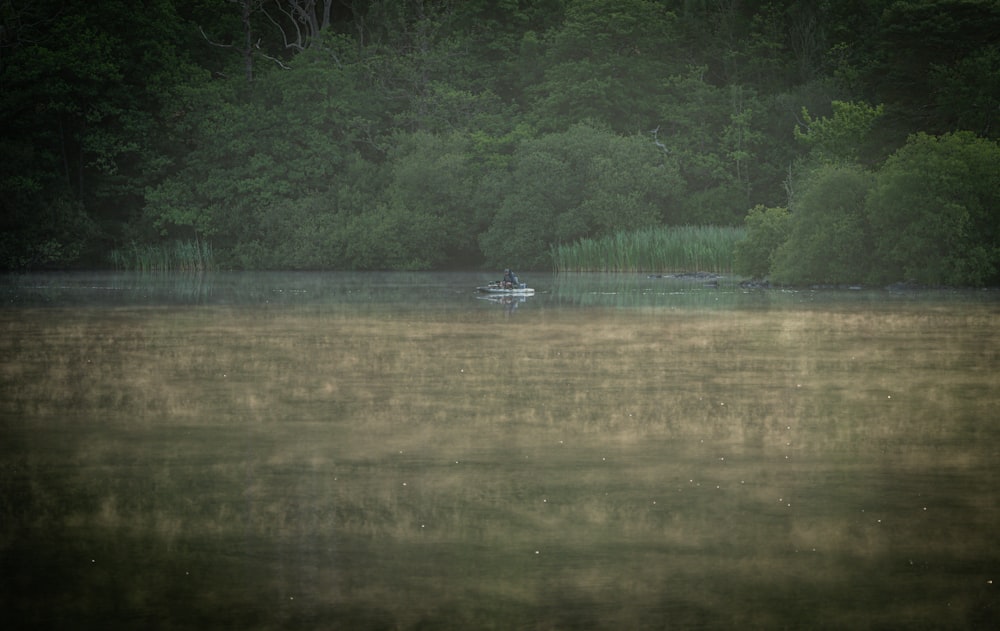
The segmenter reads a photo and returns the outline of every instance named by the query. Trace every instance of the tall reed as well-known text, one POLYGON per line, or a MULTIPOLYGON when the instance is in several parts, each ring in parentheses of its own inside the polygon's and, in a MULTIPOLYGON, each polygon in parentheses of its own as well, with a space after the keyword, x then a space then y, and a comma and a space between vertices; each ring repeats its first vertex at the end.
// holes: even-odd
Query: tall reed
POLYGON ((734 271, 734 246, 746 236, 745 228, 729 226, 660 226, 629 232, 620 232, 594 239, 582 239, 571 244, 554 245, 551 250, 555 272, 693 272, 697 271, 726 273, 734 271))
POLYGON ((126 247, 113 249, 110 254, 110 260, 115 269, 145 272, 184 271, 205 271, 214 269, 214 256, 210 242, 198 239, 156 244, 142 244, 133 242, 126 247))

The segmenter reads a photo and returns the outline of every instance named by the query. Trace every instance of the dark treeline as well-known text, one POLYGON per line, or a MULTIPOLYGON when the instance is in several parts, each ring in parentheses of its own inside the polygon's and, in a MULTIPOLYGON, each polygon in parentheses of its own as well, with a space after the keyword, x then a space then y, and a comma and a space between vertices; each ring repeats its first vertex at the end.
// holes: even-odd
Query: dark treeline
POLYGON ((624 231, 670 225, 740 225, 746 220, 751 235, 739 256, 748 275, 828 282, 885 279, 972 283, 996 282, 1000 265, 997 123, 1000 103, 1000 6, 995 0, 143 0, 0 0, 0 202, 2 209, 1 266, 10 269, 110 266, 113 252, 188 243, 223 267, 301 269, 427 269, 513 264, 525 268, 549 268, 552 246, 624 231))

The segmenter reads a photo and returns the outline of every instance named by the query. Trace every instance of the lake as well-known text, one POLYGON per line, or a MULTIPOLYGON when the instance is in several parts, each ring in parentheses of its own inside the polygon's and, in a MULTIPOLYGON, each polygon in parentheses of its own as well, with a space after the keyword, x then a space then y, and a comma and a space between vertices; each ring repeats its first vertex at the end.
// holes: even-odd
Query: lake
POLYGON ((266 274, 218 273, 202 275, 44 274, 4 277, 0 290, 0 606, 6 628, 145 629, 992 629, 1000 627, 1000 422, 1000 291, 744 290, 730 279, 521 274, 538 293, 525 299, 490 301, 472 291, 497 275, 477 273, 266 274))

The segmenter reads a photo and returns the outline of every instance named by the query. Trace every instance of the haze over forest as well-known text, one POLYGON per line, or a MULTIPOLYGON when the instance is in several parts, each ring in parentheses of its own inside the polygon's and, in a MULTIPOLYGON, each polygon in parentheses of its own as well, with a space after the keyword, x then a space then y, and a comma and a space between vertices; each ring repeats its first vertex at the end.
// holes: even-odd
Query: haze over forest
POLYGON ((211 251, 215 267, 245 269, 448 269, 485 267, 550 268, 552 247, 621 232, 663 226, 747 226, 753 246, 743 251, 742 270, 749 275, 820 281, 897 280, 975 285, 1000 282, 1000 36, 1000 3, 992 0, 160 0, 3 0, 0 4, 0 266, 10 270, 108 267, 114 252, 183 243, 211 251))

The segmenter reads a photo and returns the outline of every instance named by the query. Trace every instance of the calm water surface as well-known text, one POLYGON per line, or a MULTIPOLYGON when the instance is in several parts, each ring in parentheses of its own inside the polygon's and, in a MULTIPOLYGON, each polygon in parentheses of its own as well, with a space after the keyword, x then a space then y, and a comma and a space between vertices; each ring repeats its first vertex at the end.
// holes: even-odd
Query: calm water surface
POLYGON ((539 294, 523 300, 493 302, 471 291, 493 274, 34 275, 3 278, 0 288, 0 606, 6 628, 471 629, 970 629, 999 627, 1000 433, 1000 298, 994 292, 744 291, 728 279, 523 275, 539 294))

